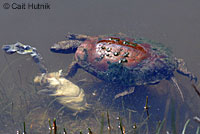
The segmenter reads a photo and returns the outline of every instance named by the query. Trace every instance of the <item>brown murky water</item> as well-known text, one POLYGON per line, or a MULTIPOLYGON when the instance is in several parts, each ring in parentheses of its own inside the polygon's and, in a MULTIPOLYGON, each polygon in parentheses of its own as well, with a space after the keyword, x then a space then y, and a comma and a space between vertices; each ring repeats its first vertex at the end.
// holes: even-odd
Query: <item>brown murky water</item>
MULTIPOLYGON (((132 36, 143 37, 161 42, 172 49, 177 57, 181 57, 185 60, 190 71, 197 75, 200 80, 200 69, 200 0, 177 0, 173 1, 151 0, 103 0, 99 1, 95 0, 62 0, 58 1, 48 0, 25 0, 21 1, 13 0, 0 0, 0 46, 18 41, 36 47, 44 59, 44 63, 48 68, 49 72, 65 69, 72 61, 73 54, 66 55, 51 53, 49 50, 50 46, 56 42, 64 39, 67 32, 79 33, 93 35, 105 34, 122 32, 132 36), (43 10, 35 9, 5 9, 2 7, 5 2, 10 4, 14 3, 19 4, 25 3, 26 6, 29 3, 49 3, 50 9, 43 10)), ((117 127, 120 122, 116 119, 119 115, 123 118, 123 122, 127 133, 132 133, 132 127, 136 122, 138 126, 144 121, 143 129, 138 133, 155 133, 155 129, 158 121, 166 117, 167 121, 164 126, 163 133, 167 131, 172 132, 171 121, 175 115, 176 131, 181 132, 187 119, 191 119, 195 116, 200 116, 200 99, 193 89, 189 80, 179 74, 175 74, 186 99, 183 104, 179 99, 174 102, 168 96, 179 96, 175 90, 168 93, 169 88, 175 88, 169 82, 164 81, 157 85, 146 87, 138 88, 133 96, 128 96, 113 102, 109 99, 109 94, 113 93, 107 90, 113 87, 109 85, 106 85, 89 74, 81 70, 79 70, 75 77, 70 80, 76 82, 85 78, 89 81, 81 85, 84 88, 90 103, 95 104, 92 110, 81 114, 76 117, 72 116, 70 110, 66 109, 58 111, 62 106, 52 100, 55 98, 37 94, 40 87, 36 87, 33 83, 33 78, 39 73, 39 69, 29 56, 13 55, 6 55, 2 50, 0 53, 0 101, 0 133, 16 133, 17 130, 23 130, 23 122, 25 121, 27 125, 27 131, 30 133, 48 133, 48 118, 52 119, 56 117, 59 125, 59 129, 65 128, 73 133, 77 133, 81 130, 86 134, 88 126, 96 133, 100 132, 102 112, 106 118, 107 108, 109 111, 114 134, 121 133, 117 127), (149 96, 150 113, 151 115, 149 120, 145 122, 146 114, 143 110, 145 102, 146 95, 149 96), (100 97, 99 90, 103 90, 107 92, 104 97, 100 97), (97 96, 90 95, 97 90, 97 96), (130 112, 129 108, 138 112, 130 112)), ((188 126, 187 133, 191 133, 196 131, 198 124, 192 120, 188 126)), ((107 123, 105 118, 105 125, 104 130, 106 130, 107 123)))

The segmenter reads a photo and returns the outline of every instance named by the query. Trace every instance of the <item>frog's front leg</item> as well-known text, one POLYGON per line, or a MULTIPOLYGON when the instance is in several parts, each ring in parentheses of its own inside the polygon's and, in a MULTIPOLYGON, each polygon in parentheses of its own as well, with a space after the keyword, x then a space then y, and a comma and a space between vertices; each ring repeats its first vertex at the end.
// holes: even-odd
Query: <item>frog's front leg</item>
POLYGON ((73 61, 69 66, 67 72, 66 73, 62 73, 62 76, 66 78, 73 77, 76 73, 78 69, 79 68, 80 68, 77 62, 78 61, 73 61))

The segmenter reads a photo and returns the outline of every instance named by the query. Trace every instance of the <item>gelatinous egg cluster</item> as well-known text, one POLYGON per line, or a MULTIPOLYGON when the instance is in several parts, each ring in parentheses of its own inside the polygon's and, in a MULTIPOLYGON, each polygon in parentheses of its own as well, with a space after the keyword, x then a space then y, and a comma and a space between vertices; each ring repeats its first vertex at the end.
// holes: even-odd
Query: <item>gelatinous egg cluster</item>
POLYGON ((128 62, 127 58, 129 58, 130 54, 128 50, 129 49, 132 49, 133 52, 135 49, 135 54, 132 58, 136 57, 140 54, 138 53, 146 53, 146 52, 141 46, 136 43, 126 40, 122 40, 118 38, 116 38, 110 37, 110 38, 98 41, 97 44, 96 48, 96 52, 100 55, 100 59, 106 58, 109 59, 116 59, 121 58, 117 61, 120 63, 124 63, 128 62), (127 49, 124 49, 125 46, 127 49))

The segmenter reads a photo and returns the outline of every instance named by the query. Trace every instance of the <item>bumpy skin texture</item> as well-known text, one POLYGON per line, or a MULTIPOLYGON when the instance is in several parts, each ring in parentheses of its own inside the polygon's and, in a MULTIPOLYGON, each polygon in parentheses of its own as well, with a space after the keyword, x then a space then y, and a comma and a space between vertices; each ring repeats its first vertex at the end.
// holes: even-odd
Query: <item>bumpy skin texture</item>
POLYGON ((135 86, 158 83, 161 79, 168 79, 172 77, 174 72, 177 68, 177 63, 171 53, 166 47, 159 43, 154 42, 149 40, 141 39, 134 39, 123 37, 122 38, 110 36, 110 37, 96 36, 98 37, 90 37, 85 40, 78 48, 75 54, 75 58, 78 63, 83 69, 101 79, 105 81, 110 82, 123 86, 135 86))

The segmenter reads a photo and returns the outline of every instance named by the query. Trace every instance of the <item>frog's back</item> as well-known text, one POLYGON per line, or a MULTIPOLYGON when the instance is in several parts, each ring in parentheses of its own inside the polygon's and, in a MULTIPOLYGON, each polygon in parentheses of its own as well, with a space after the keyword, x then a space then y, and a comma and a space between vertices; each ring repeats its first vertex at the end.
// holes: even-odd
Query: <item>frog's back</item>
POLYGON ((171 77, 174 71, 177 67, 177 64, 170 50, 163 45, 159 43, 154 42, 150 40, 142 39, 138 39, 125 37, 107 36, 103 36, 99 37, 97 36, 95 37, 91 37, 84 41, 78 48, 75 54, 75 57, 81 67, 85 70, 99 78, 108 82, 116 83, 116 84, 132 86, 139 85, 152 84, 158 82, 163 79, 167 79, 171 77))

